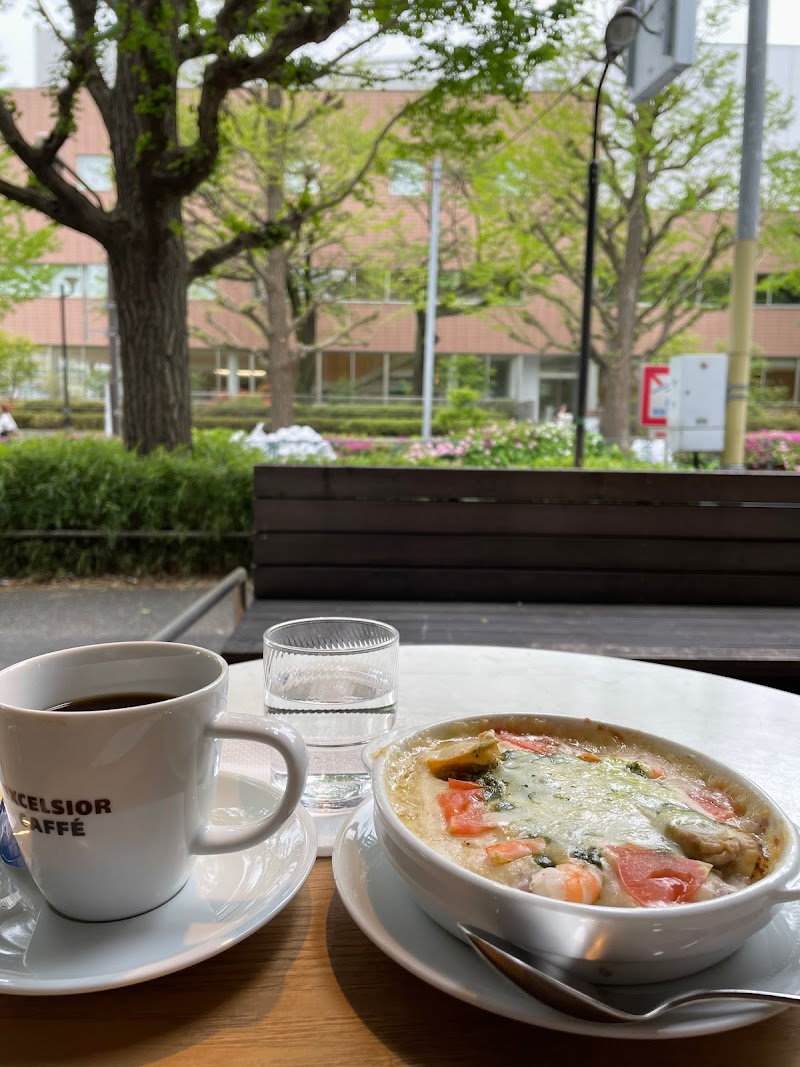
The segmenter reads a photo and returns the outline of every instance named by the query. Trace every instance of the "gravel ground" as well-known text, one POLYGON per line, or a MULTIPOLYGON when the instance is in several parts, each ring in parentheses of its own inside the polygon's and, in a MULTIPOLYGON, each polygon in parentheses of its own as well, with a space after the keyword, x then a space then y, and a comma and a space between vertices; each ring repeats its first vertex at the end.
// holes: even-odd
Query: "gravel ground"
MULTIPOLYGON (((216 584, 216 579, 151 583, 124 578, 111 580, 75 581, 41 584, 3 580, 0 584, 0 669, 19 660, 45 652, 78 645, 107 641, 146 638, 170 621, 216 584)), ((179 639, 218 651, 234 625, 234 595, 230 594, 179 639)))

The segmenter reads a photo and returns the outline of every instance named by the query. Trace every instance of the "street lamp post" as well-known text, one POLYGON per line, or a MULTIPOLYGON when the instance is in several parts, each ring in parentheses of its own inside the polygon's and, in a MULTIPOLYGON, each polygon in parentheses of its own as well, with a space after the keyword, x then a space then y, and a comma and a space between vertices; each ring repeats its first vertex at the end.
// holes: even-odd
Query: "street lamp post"
POLYGON ((594 100, 592 146, 588 172, 587 209, 579 363, 577 399, 574 466, 579 468, 583 466, 591 341, 591 320, 593 289, 597 202, 599 179, 599 162, 597 158, 599 115, 602 87, 610 66, 630 45, 642 19, 641 15, 633 5, 623 3, 609 20, 605 33, 606 52, 603 69, 594 100))
MULTIPOLYGON (((63 281, 60 286, 60 306, 61 328, 62 361, 63 381, 64 414, 63 423, 64 427, 69 427, 71 423, 71 412, 69 394, 69 371, 66 329, 66 298, 68 294, 66 286, 63 281)), ((72 288, 70 283, 70 293, 72 288)))

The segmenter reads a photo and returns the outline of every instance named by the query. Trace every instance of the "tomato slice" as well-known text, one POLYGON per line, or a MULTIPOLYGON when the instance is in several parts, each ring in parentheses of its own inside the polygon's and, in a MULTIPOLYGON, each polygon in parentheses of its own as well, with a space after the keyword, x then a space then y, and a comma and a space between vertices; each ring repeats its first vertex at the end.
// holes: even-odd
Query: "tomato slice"
POLYGON ((524 736, 501 730, 495 730, 496 736, 500 739, 517 747, 542 754, 551 754, 559 749, 560 745, 556 739, 544 736, 524 736))
POLYGON ((691 902, 708 875, 711 865, 688 859, 670 852, 660 852, 630 844, 610 847, 604 850, 614 860, 621 883, 635 902, 644 906, 655 906, 691 902))
POLYGON ((695 790, 687 791, 688 797, 692 800, 716 821, 721 822, 726 822, 736 816, 733 804, 729 797, 723 793, 701 787, 695 790))
POLYGON ((485 822, 484 790, 477 788, 466 790, 460 788, 439 792, 437 797, 449 834, 457 836, 477 836, 493 828, 485 822))
POLYGON ((505 841, 486 846, 485 851, 489 860, 494 864, 499 865, 511 862, 516 859, 535 854, 543 853, 547 843, 541 837, 523 840, 519 839, 505 841))
POLYGON ((448 781, 448 788, 451 790, 470 791, 482 788, 474 783, 476 782, 449 778, 448 781))

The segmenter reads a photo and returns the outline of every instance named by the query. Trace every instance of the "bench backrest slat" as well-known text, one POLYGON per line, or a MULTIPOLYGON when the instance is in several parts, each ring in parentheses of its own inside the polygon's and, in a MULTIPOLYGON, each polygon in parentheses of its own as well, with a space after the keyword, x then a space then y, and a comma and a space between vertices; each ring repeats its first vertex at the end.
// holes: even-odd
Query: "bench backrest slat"
POLYGON ((787 473, 696 472, 516 471, 338 467, 279 467, 260 465, 254 470, 255 588, 256 596, 311 598, 512 601, 619 602, 800 605, 800 477, 787 473))

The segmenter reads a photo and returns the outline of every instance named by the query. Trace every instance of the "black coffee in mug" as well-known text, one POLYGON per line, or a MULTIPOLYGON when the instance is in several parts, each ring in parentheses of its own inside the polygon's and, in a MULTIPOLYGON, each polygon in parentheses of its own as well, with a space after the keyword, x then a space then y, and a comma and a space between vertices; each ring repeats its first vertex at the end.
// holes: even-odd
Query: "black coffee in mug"
POLYGON ((130 692, 128 693, 100 694, 79 698, 54 705, 44 710, 51 711, 92 711, 115 710, 151 704, 171 699, 173 695, 169 694, 146 692, 130 692))

